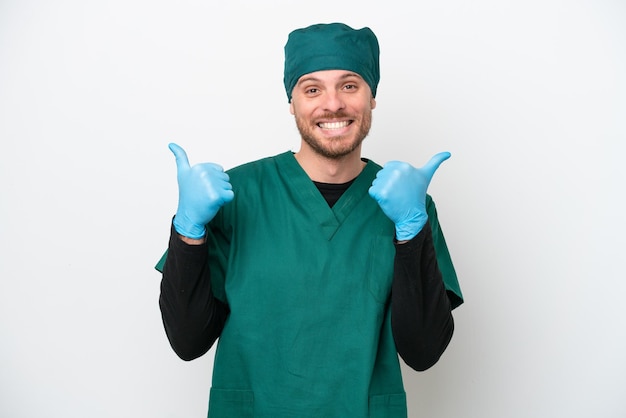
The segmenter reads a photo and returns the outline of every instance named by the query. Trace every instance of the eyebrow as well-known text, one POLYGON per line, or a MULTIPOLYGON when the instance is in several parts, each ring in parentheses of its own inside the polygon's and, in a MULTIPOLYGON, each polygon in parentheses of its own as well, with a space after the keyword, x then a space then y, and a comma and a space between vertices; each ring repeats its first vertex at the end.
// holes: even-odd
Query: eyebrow
MULTIPOLYGON (((306 77, 299 79, 296 85, 300 85, 306 82, 311 81, 318 82, 322 80, 318 78, 313 76, 304 76, 306 77)), ((340 79, 344 79, 352 77, 356 77, 362 80, 364 79, 358 74, 353 72, 347 72, 340 77, 340 79)))

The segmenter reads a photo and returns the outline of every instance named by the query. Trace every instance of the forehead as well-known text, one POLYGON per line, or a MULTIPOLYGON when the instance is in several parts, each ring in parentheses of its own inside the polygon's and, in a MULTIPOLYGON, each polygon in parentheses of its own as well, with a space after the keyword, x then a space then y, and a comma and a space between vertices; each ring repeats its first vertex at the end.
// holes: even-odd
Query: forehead
POLYGON ((322 70, 314 72, 305 74, 298 79, 297 85, 309 82, 315 83, 316 82, 340 82, 346 80, 359 80, 364 82, 364 79, 358 74, 354 72, 345 70, 322 70))

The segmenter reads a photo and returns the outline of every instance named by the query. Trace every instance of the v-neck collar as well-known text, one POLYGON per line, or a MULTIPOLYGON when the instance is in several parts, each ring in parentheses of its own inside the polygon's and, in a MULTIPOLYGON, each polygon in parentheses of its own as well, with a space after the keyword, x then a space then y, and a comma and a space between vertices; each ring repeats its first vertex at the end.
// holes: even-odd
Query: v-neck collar
POLYGON ((313 182, 302 168, 291 151, 276 156, 276 162, 280 171, 284 176, 287 187, 306 204, 310 214, 318 223, 326 239, 331 240, 344 221, 363 198, 368 196, 367 191, 378 170, 378 166, 369 160, 361 172, 350 186, 331 208, 313 182))

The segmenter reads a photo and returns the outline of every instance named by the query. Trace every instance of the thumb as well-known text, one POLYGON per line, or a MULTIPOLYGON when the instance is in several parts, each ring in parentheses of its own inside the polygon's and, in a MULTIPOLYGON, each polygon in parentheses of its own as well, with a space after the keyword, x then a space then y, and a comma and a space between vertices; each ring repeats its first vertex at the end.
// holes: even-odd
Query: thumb
POLYGON ((428 175, 431 179, 434 174, 443 161, 447 160, 452 155, 448 152, 442 152, 433 156, 422 168, 428 175))
POLYGON ((174 155, 176 159, 177 169, 187 169, 190 167, 187 155, 184 149, 178 145, 174 143, 170 143, 168 146, 174 155))

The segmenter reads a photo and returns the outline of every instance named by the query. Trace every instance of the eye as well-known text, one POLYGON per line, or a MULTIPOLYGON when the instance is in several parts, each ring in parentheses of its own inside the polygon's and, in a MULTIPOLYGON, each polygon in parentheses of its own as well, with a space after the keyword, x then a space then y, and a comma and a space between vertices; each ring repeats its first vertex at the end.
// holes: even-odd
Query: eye
POLYGON ((319 90, 315 87, 305 88, 305 94, 315 94, 319 92, 319 90))
POLYGON ((359 87, 355 84, 351 83, 352 84, 347 84, 342 87, 346 90, 355 90, 359 87))

